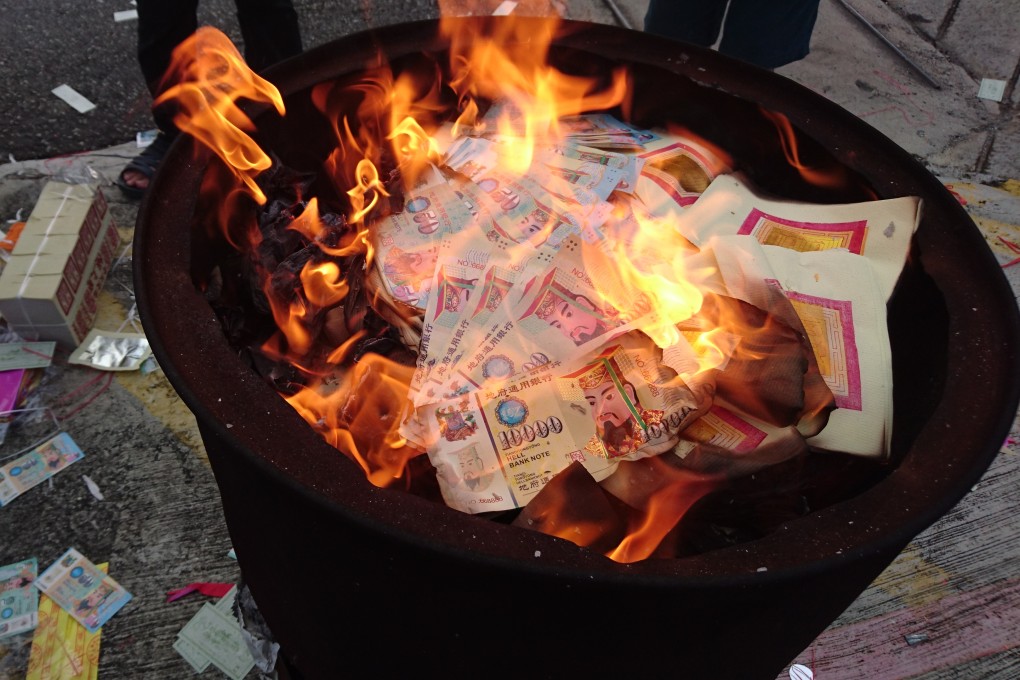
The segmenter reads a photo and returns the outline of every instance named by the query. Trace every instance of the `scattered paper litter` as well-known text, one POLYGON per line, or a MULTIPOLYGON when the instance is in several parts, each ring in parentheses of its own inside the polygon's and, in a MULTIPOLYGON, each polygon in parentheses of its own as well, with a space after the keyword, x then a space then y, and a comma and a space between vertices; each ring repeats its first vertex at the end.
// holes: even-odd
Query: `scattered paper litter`
POLYGON ((789 674, 790 680, 813 680, 814 676, 813 671, 809 668, 801 664, 794 664, 789 670, 789 674))
MULTIPOLYGON (((98 674, 102 629, 92 633, 84 630, 82 626, 44 593, 39 600, 40 624, 33 637, 26 680, 52 680, 58 677, 62 680, 98 680, 98 674)), ((95 565, 105 574, 108 570, 108 563, 95 565)))
POLYGON ((21 369, 44 368, 50 365, 55 352, 55 341, 47 342, 25 342, 0 344, 0 371, 21 369))
POLYGON ((158 129, 140 131, 136 132, 136 144, 137 148, 144 148, 150 145, 158 135, 158 129))
POLYGON ((175 601, 191 593, 196 592, 209 596, 220 598, 224 597, 231 589, 235 587, 233 583, 200 582, 196 582, 168 592, 166 601, 167 603, 175 601))
POLYGON ((128 10, 118 11, 114 12, 114 22, 121 22, 138 19, 138 13, 137 9, 128 10))
POLYGON ((980 98, 987 99, 992 101, 1001 102, 1005 91, 1006 81, 993 79, 982 79, 977 96, 980 98))
POLYGON ((492 16, 507 16, 511 14, 517 6, 518 3, 511 0, 505 0, 492 12, 492 16))
POLYGON ((92 329, 83 341, 68 359, 68 363, 84 365, 100 370, 119 371, 137 370, 140 366, 151 354, 151 349, 144 334, 111 332, 92 329))
POLYGON ((41 574, 34 585, 51 598, 63 609, 90 632, 96 632, 115 614, 132 599, 132 595, 74 548, 70 548, 41 574))
POLYGON ((0 620, 0 639, 34 629, 38 622, 38 591, 32 586, 38 571, 36 557, 0 567, 0 620))
POLYGON ((240 680, 251 670, 255 662, 243 638, 240 624, 232 613, 233 593, 237 592, 233 589, 214 605, 206 602, 195 616, 181 630, 173 647, 197 672, 202 673, 211 662, 227 675, 235 680, 240 680))
POLYGON ((915 646, 924 642, 926 642, 930 639, 926 633, 912 633, 904 636, 906 643, 910 646, 915 646))
POLYGON ((65 83, 61 85, 53 89, 51 92, 80 113, 85 113, 94 109, 96 105, 65 83))
POLYGON ((26 453, 0 467, 0 507, 8 504, 26 491, 49 479, 52 486, 52 477, 69 465, 83 458, 84 454, 67 433, 61 433, 37 446, 26 453))
POLYGON ((87 475, 82 475, 82 478, 91 494, 99 501, 103 501, 105 499, 98 485, 87 475))

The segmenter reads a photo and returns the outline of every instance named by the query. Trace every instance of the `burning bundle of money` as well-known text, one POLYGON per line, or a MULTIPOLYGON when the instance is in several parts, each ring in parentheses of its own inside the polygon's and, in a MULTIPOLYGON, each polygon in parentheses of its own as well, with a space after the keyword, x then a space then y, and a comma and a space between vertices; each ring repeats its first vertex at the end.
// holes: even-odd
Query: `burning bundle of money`
MULTIPOLYGON (((208 62, 179 50, 186 82, 167 93, 184 109, 176 122, 219 154, 236 179, 211 177, 214 195, 231 197, 215 211, 223 231, 253 271, 255 306, 272 317, 273 331, 240 341, 275 363, 267 375, 302 416, 381 487, 407 480, 427 454, 446 504, 469 513, 524 509, 515 521, 631 561, 652 555, 688 508, 723 482, 818 449, 882 459, 888 451, 893 386, 884 309, 904 263, 921 206, 913 197, 835 206, 770 199, 753 188, 724 150, 677 126, 645 129, 626 123, 627 76, 623 69, 598 82, 561 73, 544 64, 549 35, 514 35, 450 36, 453 79, 423 84, 379 68, 354 86, 323 82, 311 89, 311 103, 332 121, 337 143, 317 180, 290 176, 242 132, 252 123, 232 105, 236 96, 265 101, 283 113, 282 98, 219 43, 208 62), (248 223, 245 201, 261 205, 248 223), (322 179, 333 183, 319 207, 322 179)), ((207 297, 226 299, 211 281, 207 297)))
POLYGON ((537 147, 524 174, 510 172, 507 161, 526 140, 505 134, 517 117, 498 104, 473 129, 503 131, 453 139, 439 164, 407 193, 404 210, 374 224, 375 266, 388 294, 424 313, 410 398, 416 408, 400 431, 415 446, 429 453, 446 503, 467 513, 524 508, 562 471, 576 462, 608 490, 622 463, 669 453, 671 467, 719 474, 721 458, 740 459, 744 471, 806 452, 808 446, 882 458, 891 420, 891 369, 883 306, 901 269, 919 212, 913 199, 835 206, 802 205, 761 199, 738 175, 726 174, 727 158, 691 135, 635 129, 603 113, 558 120, 562 135, 549 147, 537 147), (878 223, 886 233, 867 239, 878 223))

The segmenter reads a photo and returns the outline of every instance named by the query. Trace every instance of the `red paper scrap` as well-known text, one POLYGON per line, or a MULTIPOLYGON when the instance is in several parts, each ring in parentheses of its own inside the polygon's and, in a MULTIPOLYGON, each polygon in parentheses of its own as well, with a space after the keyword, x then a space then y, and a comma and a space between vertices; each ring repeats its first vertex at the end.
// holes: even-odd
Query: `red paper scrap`
POLYGON ((194 592, 213 597, 222 597, 235 585, 232 583, 216 583, 200 582, 189 584, 182 588, 168 592, 166 603, 172 602, 194 592))
MULTIPOLYGON (((1020 253, 1020 247, 1016 244, 1009 241, 1001 236, 998 236, 999 240, 1004 244, 1011 250, 1016 253, 1020 253)), ((1019 257, 1007 263, 1002 265, 1003 269, 1020 263, 1020 257, 1019 257)))

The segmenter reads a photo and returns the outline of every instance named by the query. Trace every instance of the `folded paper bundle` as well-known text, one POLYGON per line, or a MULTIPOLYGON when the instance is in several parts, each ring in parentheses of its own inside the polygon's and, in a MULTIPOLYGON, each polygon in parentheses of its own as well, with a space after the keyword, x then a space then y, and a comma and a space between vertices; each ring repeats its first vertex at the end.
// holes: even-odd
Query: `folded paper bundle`
POLYGON ((414 407, 399 431, 411 445, 429 453, 446 504, 469 513, 522 508, 575 461, 606 491, 624 487, 620 465, 667 453, 677 460, 666 467, 718 472, 725 460, 726 475, 741 474, 819 448, 881 459, 887 456, 892 414, 891 356, 884 314, 920 217, 917 198, 822 206, 762 197, 743 176, 731 173, 724 155, 695 138, 663 130, 637 130, 603 113, 560 120, 565 136, 537 150, 524 171, 507 170, 519 142, 502 126, 499 134, 453 137, 444 155, 403 198, 402 209, 371 226, 376 252, 375 273, 389 297, 416 308, 421 330, 410 335, 418 355, 409 398, 414 407))

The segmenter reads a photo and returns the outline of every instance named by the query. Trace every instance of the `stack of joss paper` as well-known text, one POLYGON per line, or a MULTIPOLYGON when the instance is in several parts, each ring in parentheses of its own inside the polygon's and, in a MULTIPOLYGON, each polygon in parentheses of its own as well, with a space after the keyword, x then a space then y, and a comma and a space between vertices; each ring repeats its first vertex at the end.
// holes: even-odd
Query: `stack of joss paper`
POLYGON ((603 113, 561 120, 558 141, 538 147, 523 171, 510 170, 520 140, 504 135, 460 136, 449 141, 442 163, 431 167, 405 195, 404 209, 373 224, 374 276, 390 297, 414 308, 423 320, 410 398, 414 407, 400 433, 430 456, 446 504, 470 514, 526 507, 565 469, 580 470, 626 503, 633 492, 638 461, 655 458, 669 467, 750 471, 817 448, 880 458, 887 454, 892 402, 891 361, 884 306, 901 271, 919 216, 919 200, 910 197, 848 205, 811 205, 766 199, 730 170, 722 154, 701 141, 675 132, 637 130, 603 113))

